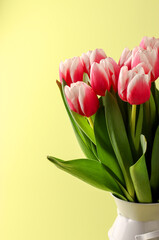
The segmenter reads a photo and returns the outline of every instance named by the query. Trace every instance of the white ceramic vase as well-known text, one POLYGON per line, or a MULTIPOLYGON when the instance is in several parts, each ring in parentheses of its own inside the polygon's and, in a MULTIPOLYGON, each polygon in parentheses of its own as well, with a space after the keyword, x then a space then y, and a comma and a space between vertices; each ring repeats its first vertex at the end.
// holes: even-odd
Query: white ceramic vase
POLYGON ((137 203, 133 203, 121 200, 115 197, 114 197, 117 207, 118 211, 118 215, 112 227, 111 228, 108 233, 109 239, 110 240, 147 240, 151 239, 155 240, 159 240, 159 203, 145 204, 137 203))

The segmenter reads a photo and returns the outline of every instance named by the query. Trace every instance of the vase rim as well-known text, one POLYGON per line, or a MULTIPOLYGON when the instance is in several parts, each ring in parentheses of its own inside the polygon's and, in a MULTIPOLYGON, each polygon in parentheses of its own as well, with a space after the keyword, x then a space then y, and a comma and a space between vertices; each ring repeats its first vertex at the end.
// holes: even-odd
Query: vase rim
POLYGON ((117 206, 118 212, 121 215, 129 219, 131 219, 137 221, 154 221, 158 220, 159 222, 159 203, 139 203, 126 201, 118 198, 112 194, 113 197, 117 206))
POLYGON ((111 194, 113 197, 114 198, 118 201, 125 202, 129 204, 129 203, 132 204, 145 205, 150 205, 148 206, 152 205, 155 206, 153 205, 158 205, 159 203, 159 202, 149 203, 144 203, 136 202, 132 202, 121 199, 117 197, 111 193, 111 194))

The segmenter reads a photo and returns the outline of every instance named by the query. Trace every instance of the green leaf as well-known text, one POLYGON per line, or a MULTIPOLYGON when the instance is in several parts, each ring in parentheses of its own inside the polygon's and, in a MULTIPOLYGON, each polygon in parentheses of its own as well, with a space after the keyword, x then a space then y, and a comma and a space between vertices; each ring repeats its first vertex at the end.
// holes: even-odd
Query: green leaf
POLYGON ((156 107, 158 115, 158 120, 159 118, 159 91, 156 87, 156 107))
POLYGON ((143 120, 143 104, 139 105, 139 111, 138 118, 136 124, 135 138, 134 142, 136 151, 138 152, 136 153, 139 153, 140 141, 140 136, 142 132, 143 120))
POLYGON ((157 81, 155 81, 151 83, 151 90, 156 106, 156 113, 159 118, 158 113, 159 115, 159 92, 157 88, 156 87, 156 83, 155 82, 157 81))
POLYGON ((151 161, 151 174, 150 183, 152 188, 152 192, 153 192, 155 198, 158 198, 159 196, 159 125, 156 131, 153 145, 151 161))
POLYGON ((147 147, 147 142, 145 136, 141 134, 140 139, 142 150, 144 155, 146 153, 147 147))
POLYGON ((81 129, 88 137, 95 145, 95 140, 94 133, 92 128, 88 122, 87 118, 78 114, 78 113, 71 111, 72 114, 76 122, 81 129))
POLYGON ((156 106, 154 98, 152 93, 151 93, 149 101, 150 105, 150 123, 152 127, 154 126, 156 119, 156 106))
POLYGON ((128 103, 123 101, 119 96, 120 95, 116 94, 116 97, 119 108, 121 112, 125 127, 127 125, 128 119, 128 109, 127 105, 128 103))
POLYGON ((130 172, 131 176, 134 186, 137 198, 138 201, 142 203, 151 203, 152 201, 151 189, 149 179, 146 163, 145 158, 145 154, 147 146, 147 143, 145 138, 144 135, 141 135, 141 144, 143 152, 143 154, 140 158, 134 165, 130 167, 130 172))
POLYGON ((80 146, 84 153, 86 157, 93 159, 97 159, 95 155, 93 153, 90 146, 90 142, 86 135, 85 135, 77 125, 71 113, 71 111, 68 105, 64 92, 64 88, 66 84, 64 80, 63 79, 63 83, 61 87, 61 83, 57 81, 57 83, 59 87, 64 104, 65 107, 71 122, 77 139, 80 146))
POLYGON ((99 159, 97 154, 97 150, 96 145, 92 142, 91 141, 91 146, 92 152, 93 152, 97 159, 99 159))
POLYGON ((83 82, 87 83, 85 84, 90 84, 90 80, 88 75, 89 74, 85 73, 83 75, 83 82))
POLYGON ((96 144, 98 156, 101 162, 111 170, 113 171, 119 181, 125 186, 125 182, 120 168, 110 141, 106 124, 104 107, 102 106, 97 111, 94 123, 94 131, 96 142, 96 144))
POLYGON ((154 128, 155 130, 158 124, 157 115, 157 106, 154 99, 153 95, 151 92, 150 99, 146 102, 144 104, 144 116, 143 129, 143 133, 146 137, 147 140, 149 144, 149 146, 153 147, 152 146, 153 136, 154 128))
POLYGON ((97 188, 115 193, 117 195, 118 195, 121 199, 123 194, 120 188, 112 176, 108 173, 100 162, 94 160, 88 159, 79 159, 67 161, 64 161, 57 158, 48 156, 48 159, 53 163, 59 168, 78 178, 91 185, 97 188))
POLYGON ((125 188, 124 186, 123 188, 123 184, 122 186, 116 179, 116 181, 120 187, 125 197, 126 202, 127 200, 131 202, 134 202, 134 200, 129 194, 125 188))
POLYGON ((129 143, 128 139, 122 116, 116 100, 111 93, 107 91, 106 93, 105 100, 105 109, 106 123, 108 131, 112 146, 116 155, 119 164, 125 179, 126 185, 128 192, 133 199, 134 196, 134 190, 132 182, 130 177, 129 168, 133 163, 133 160, 129 143))

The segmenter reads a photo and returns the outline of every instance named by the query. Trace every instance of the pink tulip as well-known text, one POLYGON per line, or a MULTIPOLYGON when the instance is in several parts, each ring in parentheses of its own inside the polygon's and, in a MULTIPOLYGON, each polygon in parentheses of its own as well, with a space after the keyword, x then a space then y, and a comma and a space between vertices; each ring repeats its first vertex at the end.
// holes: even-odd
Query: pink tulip
POLYGON ((101 59, 105 59, 107 57, 103 49, 96 49, 92 51, 88 51, 87 53, 83 53, 81 57, 82 63, 83 61, 84 68, 84 72, 88 74, 89 77, 90 75, 90 70, 91 66, 94 62, 99 63, 101 59))
POLYGON ((127 66, 123 66, 121 69, 119 76, 118 85, 118 93, 120 97, 123 101, 126 101, 133 105, 134 104, 136 105, 141 104, 149 100, 150 96, 150 89, 151 85, 150 74, 145 74, 145 72, 141 64, 137 65, 139 66, 133 68, 132 70, 128 70, 128 68, 127 66))
POLYGON ((94 49, 90 55, 90 64, 92 65, 94 62, 99 63, 100 61, 101 60, 106 58, 107 57, 103 49, 95 49, 95 51, 94 49))
POLYGON ((126 47, 123 51, 118 64, 120 67, 125 66, 129 67, 127 68, 130 69, 131 69, 131 65, 132 55, 132 51, 131 51, 127 48, 126 47))
POLYGON ((59 74, 61 83, 62 83, 62 79, 64 79, 67 85, 70 86, 71 83, 79 81, 83 81, 83 79, 84 67, 82 62, 80 58, 81 57, 73 57, 75 58, 65 60, 65 62, 61 62, 59 68, 59 74))
POLYGON ((159 38, 151 37, 153 38, 147 37, 143 37, 143 38, 140 43, 140 47, 144 48, 142 49, 147 49, 152 48, 150 49, 157 48, 159 52, 159 38))
POLYGON ((92 52, 93 51, 88 51, 87 53, 83 53, 81 57, 81 60, 83 64, 84 68, 84 72, 88 74, 89 76, 90 74, 90 65, 91 67, 90 62, 90 56, 92 52))
POLYGON ((115 62, 113 58, 107 57, 107 58, 100 61, 100 65, 101 63, 104 67, 106 72, 110 74, 108 74, 109 76, 109 81, 110 81, 112 86, 113 86, 114 91, 117 92, 118 78, 120 70, 120 69, 119 65, 115 62))
POLYGON ((140 47, 149 51, 154 51, 157 56, 155 57, 156 61, 154 63, 152 71, 152 81, 156 80, 159 76, 159 38, 151 37, 153 38, 148 37, 144 37, 140 43, 140 47))
POLYGON ((144 49, 140 47, 137 47, 133 49, 132 53, 132 57, 131 66, 132 68, 136 66, 140 63, 142 63, 142 65, 145 71, 145 73, 149 73, 147 72, 151 71, 151 81, 155 81, 159 76, 159 54, 157 48, 151 49, 153 48, 144 49))
POLYGON ((77 83, 72 83, 70 87, 69 86, 65 86, 65 94, 69 105, 71 110, 76 112, 81 115, 88 117, 89 117, 97 112, 99 105, 99 101, 95 93, 92 88, 85 83, 83 82, 75 82, 77 83))
POLYGON ((93 63, 91 67, 90 78, 91 85, 96 94, 101 96, 105 96, 105 93, 107 89, 109 92, 111 85, 116 93, 117 89, 117 85, 120 68, 117 64, 112 58, 108 57, 108 58, 103 59, 99 62, 101 63, 93 63))
POLYGON ((106 70, 102 63, 93 63, 91 67, 90 78, 91 85, 93 89, 96 94, 101 96, 105 96, 106 89, 107 90, 109 91, 111 86, 111 83, 109 79, 110 78, 110 74, 108 70, 106 70))

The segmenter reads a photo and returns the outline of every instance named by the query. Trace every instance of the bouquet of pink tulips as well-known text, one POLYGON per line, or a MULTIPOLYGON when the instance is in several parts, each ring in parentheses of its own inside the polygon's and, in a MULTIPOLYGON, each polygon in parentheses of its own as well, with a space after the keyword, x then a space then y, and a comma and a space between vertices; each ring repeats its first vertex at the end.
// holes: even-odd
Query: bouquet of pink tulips
POLYGON ((82 56, 73 58, 60 63, 59 72, 61 82, 57 81, 62 97, 64 104, 81 148, 87 159, 79 159, 66 161, 53 157, 48 156, 48 159, 61 169, 96 187, 110 192, 121 199, 128 201, 146 203, 159 202, 159 92, 155 85, 155 81, 159 76, 159 39, 144 37, 139 45, 132 50, 125 48, 118 63, 106 55, 102 49, 98 49, 82 54, 82 56))

